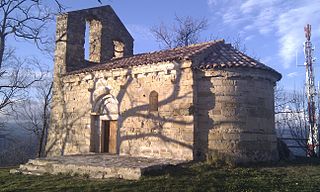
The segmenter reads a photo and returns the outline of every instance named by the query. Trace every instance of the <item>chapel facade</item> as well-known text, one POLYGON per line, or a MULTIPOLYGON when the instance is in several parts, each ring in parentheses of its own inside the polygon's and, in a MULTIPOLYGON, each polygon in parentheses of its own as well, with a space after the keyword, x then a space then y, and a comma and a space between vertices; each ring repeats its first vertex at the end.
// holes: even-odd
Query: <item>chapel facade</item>
POLYGON ((57 16, 57 23, 53 97, 50 128, 48 133, 47 156, 82 154, 107 153, 122 155, 183 160, 201 160, 206 158, 228 160, 239 162, 269 161, 278 159, 277 142, 274 115, 274 87, 281 78, 281 74, 269 67, 237 50, 223 40, 214 41, 150 53, 133 54, 133 38, 109 5, 101 7, 69 12, 57 16), (88 61, 84 56, 85 31, 86 25, 90 27, 89 40, 90 44, 88 61))

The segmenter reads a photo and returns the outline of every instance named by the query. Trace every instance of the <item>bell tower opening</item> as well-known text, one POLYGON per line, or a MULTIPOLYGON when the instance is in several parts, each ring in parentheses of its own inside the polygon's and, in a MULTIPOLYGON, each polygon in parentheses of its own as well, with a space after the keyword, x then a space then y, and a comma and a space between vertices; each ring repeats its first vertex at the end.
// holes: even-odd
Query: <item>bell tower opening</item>
POLYGON ((114 47, 114 58, 120 58, 124 56, 124 52, 125 46, 123 42, 119 41, 113 41, 114 47))
POLYGON ((84 41, 85 39, 84 43, 85 41, 84 46, 84 54, 85 58, 83 59, 88 60, 89 60, 90 51, 89 53, 90 47, 90 41, 89 43, 90 36, 89 38, 90 34, 90 26, 88 21, 86 21, 85 30, 85 34, 84 41))

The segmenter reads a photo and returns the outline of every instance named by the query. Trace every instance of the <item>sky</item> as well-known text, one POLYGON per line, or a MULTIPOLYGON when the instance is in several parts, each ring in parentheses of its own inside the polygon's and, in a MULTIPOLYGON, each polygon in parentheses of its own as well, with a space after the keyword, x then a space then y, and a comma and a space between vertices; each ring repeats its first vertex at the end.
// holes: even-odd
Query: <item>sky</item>
MULTIPOLYGON (((120 0, 102 0, 102 5, 95 0, 62 0, 66 6, 68 11, 82 9, 104 5, 111 5, 117 14, 134 38, 134 52, 137 53, 155 51, 161 49, 150 31, 150 28, 162 22, 169 25, 173 22, 175 15, 182 16, 191 16, 198 19, 207 18, 209 26, 201 35, 203 40, 212 37, 223 38, 230 42, 239 37, 241 41, 246 47, 248 56, 253 56, 265 64, 275 69, 282 74, 283 78, 278 84, 287 89, 296 89, 302 88, 305 78, 305 73, 303 49, 303 44, 305 40, 304 31, 304 27, 307 23, 312 25, 312 33, 311 40, 315 48, 314 56, 320 58, 320 52, 317 48, 320 43, 320 0, 208 0, 163 0, 159 1, 141 0, 128 1, 120 0)), ((22 55, 27 55, 34 54, 39 56, 41 55, 34 46, 30 45, 19 46, 18 52, 22 55)), ((320 62, 316 60, 315 66, 316 74, 320 75, 318 66, 320 62)), ((55 27, 53 23, 47 32, 54 34, 55 27)), ((316 78, 317 83, 320 78, 316 78)))

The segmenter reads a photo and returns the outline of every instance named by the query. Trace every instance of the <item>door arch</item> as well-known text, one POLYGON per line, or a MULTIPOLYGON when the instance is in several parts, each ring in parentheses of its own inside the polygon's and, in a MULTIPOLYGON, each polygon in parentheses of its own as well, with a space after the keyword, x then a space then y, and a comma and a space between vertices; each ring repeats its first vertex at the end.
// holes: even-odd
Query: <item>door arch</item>
POLYGON ((97 153, 110 153, 114 154, 118 153, 118 138, 119 132, 118 128, 119 108, 119 103, 115 97, 109 93, 104 93, 97 97, 93 103, 92 107, 91 116, 91 126, 90 151, 97 153))

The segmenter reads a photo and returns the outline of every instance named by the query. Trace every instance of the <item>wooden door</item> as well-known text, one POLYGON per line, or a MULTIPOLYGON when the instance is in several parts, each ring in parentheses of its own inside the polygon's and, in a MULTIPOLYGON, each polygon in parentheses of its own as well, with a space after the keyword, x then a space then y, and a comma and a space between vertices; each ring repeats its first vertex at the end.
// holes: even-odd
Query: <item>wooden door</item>
POLYGON ((109 134, 110 134, 109 131, 109 121, 105 121, 103 120, 100 122, 101 126, 101 153, 107 153, 109 150, 108 146, 109 134))
POLYGON ((116 154, 117 140, 117 121, 103 121, 105 120, 101 121, 102 126, 101 127, 101 152, 103 153, 107 153, 116 154))
POLYGON ((109 147, 109 153, 114 154, 118 153, 117 152, 117 121, 109 121, 109 144, 108 149, 109 147))

